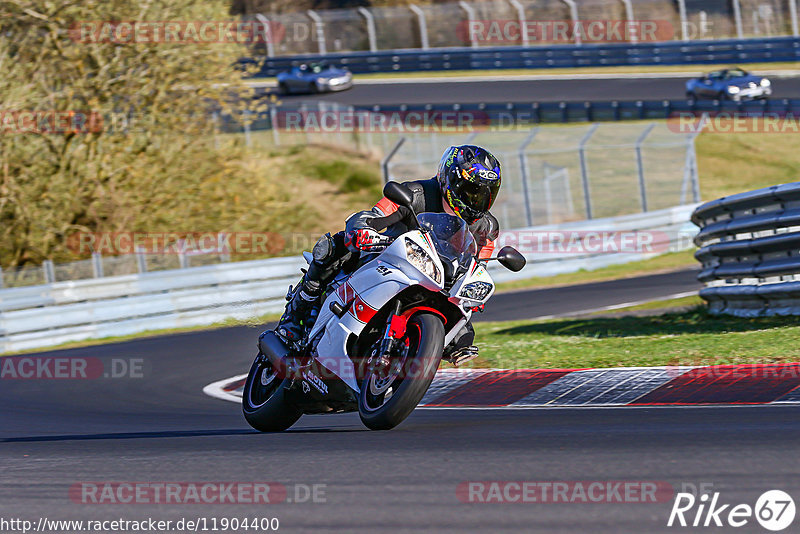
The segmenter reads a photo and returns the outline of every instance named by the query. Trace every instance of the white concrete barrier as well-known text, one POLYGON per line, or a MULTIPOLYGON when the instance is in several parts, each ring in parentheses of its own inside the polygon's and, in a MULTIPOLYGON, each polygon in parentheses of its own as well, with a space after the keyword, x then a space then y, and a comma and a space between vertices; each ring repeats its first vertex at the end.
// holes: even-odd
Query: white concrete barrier
MULTIPOLYGON (((300 256, 231 263, 104 278, 61 282, 51 284, 0 290, 0 353, 46 347, 72 341, 133 334, 142 331, 212 324, 227 319, 244 319, 283 310, 288 285, 299 280, 299 269, 306 264, 300 256)), ((509 231, 518 235, 542 232, 559 232, 566 236, 573 232, 614 232, 653 231, 658 237, 653 248, 659 252, 691 247, 695 227, 688 221, 695 204, 635 215, 545 226, 509 231)), ((497 282, 592 269, 652 257, 653 253, 641 252, 617 253, 601 250, 595 253, 555 252, 527 252, 528 265, 518 273, 511 273, 493 261, 489 269, 497 282)))

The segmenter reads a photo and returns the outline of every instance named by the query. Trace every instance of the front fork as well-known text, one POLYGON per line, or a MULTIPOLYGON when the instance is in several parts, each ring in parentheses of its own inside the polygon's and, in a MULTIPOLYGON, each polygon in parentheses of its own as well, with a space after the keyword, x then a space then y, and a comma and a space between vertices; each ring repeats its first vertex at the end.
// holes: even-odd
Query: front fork
POLYGON ((393 355, 398 354, 401 350, 406 348, 402 340, 406 336, 407 317, 400 313, 401 307, 400 301, 397 301, 393 312, 388 319, 386 329, 379 343, 377 351, 372 355, 368 361, 371 365, 372 369, 379 368, 390 369, 393 355))

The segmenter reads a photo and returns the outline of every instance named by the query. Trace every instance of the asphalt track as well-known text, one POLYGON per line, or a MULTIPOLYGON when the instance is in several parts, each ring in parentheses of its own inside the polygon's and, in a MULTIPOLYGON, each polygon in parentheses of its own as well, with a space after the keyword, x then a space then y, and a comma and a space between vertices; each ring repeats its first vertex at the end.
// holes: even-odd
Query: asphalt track
MULTIPOLYGON (((324 100, 355 106, 458 103, 463 104, 486 103, 526 102, 593 101, 683 99, 685 95, 685 83, 688 78, 647 78, 555 80, 526 80, 412 83, 386 83, 376 84, 358 80, 352 89, 343 92, 314 95, 302 95, 280 96, 282 100, 289 102, 293 100, 324 100)), ((772 78, 774 92, 772 98, 800 98, 800 78, 772 78)))
MULTIPOLYGON (((488 504, 460 502, 455 491, 460 482, 496 480, 559 481, 666 481, 679 491, 683 485, 712 484, 724 502, 753 504, 761 492, 778 487, 798 497, 800 468, 796 460, 800 438, 800 406, 749 407, 490 410, 417 410, 403 425, 390 432, 366 432, 356 415, 306 416, 287 434, 261 434, 250 431, 235 404, 205 397, 200 390, 209 382, 247 370, 259 329, 240 327, 155 337, 51 353, 103 360, 141 358, 144 376, 87 380, 1 380, 0 389, 0 518, 57 519, 279 517, 282 532, 401 532, 421 531, 474 532, 664 532, 672 502, 646 504, 488 504), (85 481, 195 482, 208 481, 275 481, 288 485, 292 497, 294 484, 324 484, 324 503, 173 505, 76 504, 67 497, 70 485, 85 481)), ((567 288, 497 295, 494 319, 509 315, 515 302, 519 317, 572 312, 680 292, 693 284, 694 271, 567 288)))

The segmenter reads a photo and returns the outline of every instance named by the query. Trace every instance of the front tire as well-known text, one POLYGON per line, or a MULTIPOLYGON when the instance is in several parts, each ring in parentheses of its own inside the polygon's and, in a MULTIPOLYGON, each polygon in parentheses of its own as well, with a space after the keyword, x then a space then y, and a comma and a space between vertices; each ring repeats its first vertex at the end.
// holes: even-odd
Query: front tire
POLYGON ((373 430, 387 430, 395 427, 408 417, 426 393, 434 377, 442 356, 445 333, 443 324, 437 316, 427 313, 421 313, 412 317, 407 324, 407 333, 404 339, 408 341, 408 351, 403 360, 397 364, 399 368, 389 384, 385 383, 386 377, 378 374, 372 367, 361 383, 359 398, 359 414, 364 425, 373 430))
POLYGON ((294 424, 303 414, 300 410, 286 402, 284 398, 285 388, 291 383, 291 379, 282 377, 276 372, 266 356, 259 355, 253 363, 244 385, 242 401, 242 409, 246 420, 254 429, 264 432, 277 432, 286 430, 294 424))

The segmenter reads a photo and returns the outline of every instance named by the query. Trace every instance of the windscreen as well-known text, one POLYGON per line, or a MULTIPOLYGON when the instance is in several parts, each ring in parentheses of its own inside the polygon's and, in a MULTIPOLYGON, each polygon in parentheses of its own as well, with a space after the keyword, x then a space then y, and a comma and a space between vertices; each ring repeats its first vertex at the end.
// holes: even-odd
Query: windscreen
POLYGON ((439 254, 462 263, 472 258, 477 252, 477 245, 474 238, 464 220, 452 215, 441 213, 423 213, 418 216, 420 224, 425 228, 430 230, 434 239, 433 240, 439 254))

